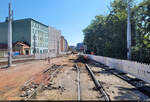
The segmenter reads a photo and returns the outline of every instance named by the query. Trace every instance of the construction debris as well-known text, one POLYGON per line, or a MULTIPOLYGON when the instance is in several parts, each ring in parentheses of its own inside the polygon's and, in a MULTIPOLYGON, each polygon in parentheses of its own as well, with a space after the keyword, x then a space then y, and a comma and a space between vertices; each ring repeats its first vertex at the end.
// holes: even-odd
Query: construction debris
POLYGON ((62 68, 62 66, 60 65, 53 64, 41 73, 38 74, 38 76, 37 74, 35 78, 28 82, 28 84, 25 84, 20 90, 22 91, 20 95, 20 97, 23 97, 27 99, 28 98, 33 98, 33 96, 35 96, 37 91, 45 90, 60 89, 63 91, 64 91, 64 87, 58 86, 60 87, 52 87, 54 86, 51 86, 55 84, 51 83, 50 82, 55 75, 56 77, 56 73, 58 73, 59 68, 62 68))

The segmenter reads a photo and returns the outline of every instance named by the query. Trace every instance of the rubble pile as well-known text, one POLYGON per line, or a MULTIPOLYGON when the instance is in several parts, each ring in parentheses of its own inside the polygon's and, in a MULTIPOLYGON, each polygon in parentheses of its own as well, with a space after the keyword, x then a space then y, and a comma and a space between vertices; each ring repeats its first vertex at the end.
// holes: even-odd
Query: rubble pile
POLYGON ((49 78, 54 76, 53 73, 54 72, 59 68, 63 66, 60 65, 52 64, 52 66, 51 66, 42 72, 35 75, 35 77, 31 82, 26 85, 25 85, 21 88, 21 92, 20 97, 28 98, 32 98, 30 97, 35 96, 36 92, 36 91, 40 90, 44 90, 49 89, 47 90, 56 89, 61 89, 61 87, 59 88, 60 87, 56 88, 58 87, 52 87, 53 84, 49 81, 51 81, 50 79, 52 78, 49 78))

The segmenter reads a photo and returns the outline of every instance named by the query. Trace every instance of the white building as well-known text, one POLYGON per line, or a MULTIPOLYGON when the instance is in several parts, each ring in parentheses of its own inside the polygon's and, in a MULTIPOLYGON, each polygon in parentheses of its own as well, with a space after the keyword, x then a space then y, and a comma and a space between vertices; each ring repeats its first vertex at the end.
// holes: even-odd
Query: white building
POLYGON ((49 35, 48 44, 48 49, 50 53, 55 54, 57 55, 61 53, 60 43, 61 37, 61 31, 56 29, 57 28, 51 27, 49 27, 48 30, 49 30, 49 34, 47 35, 49 35))

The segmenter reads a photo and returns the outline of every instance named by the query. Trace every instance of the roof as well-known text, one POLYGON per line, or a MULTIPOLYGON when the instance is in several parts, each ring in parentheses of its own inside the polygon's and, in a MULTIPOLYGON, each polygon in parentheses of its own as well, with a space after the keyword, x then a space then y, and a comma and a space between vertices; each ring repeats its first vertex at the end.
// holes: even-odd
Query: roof
MULTIPOLYGON (((14 20, 13 22, 25 20, 31 20, 41 24, 42 25, 47 26, 45 27, 49 27, 49 26, 42 23, 31 18, 26 18, 22 19, 14 20)), ((1 23, 6 23, 4 22, 0 22, 1 23)))
POLYGON ((23 42, 16 42, 14 45, 14 46, 19 45, 24 46, 26 48, 30 48, 30 46, 23 42))
MULTIPOLYGON (((13 43, 13 47, 18 44, 25 47, 26 48, 30 48, 30 47, 27 43, 19 41, 15 43, 13 43)), ((0 46, 1 51, 3 49, 7 49, 8 47, 8 45, 6 44, 1 43, 0 46)))

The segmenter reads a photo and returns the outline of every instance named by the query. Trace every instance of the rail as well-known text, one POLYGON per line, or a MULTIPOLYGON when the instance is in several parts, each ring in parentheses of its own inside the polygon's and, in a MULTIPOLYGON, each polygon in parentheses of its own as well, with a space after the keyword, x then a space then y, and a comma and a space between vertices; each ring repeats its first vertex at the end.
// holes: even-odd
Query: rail
POLYGON ((150 73, 149 75, 150 71, 150 65, 136 62, 132 61, 118 59, 106 57, 100 56, 90 55, 86 54, 84 55, 88 56, 88 58, 99 63, 101 63, 107 66, 109 66, 109 68, 113 68, 125 73, 129 74, 136 77, 137 78, 142 80, 148 83, 150 83, 150 73))
POLYGON ((77 76, 78 86, 78 90, 77 88, 78 92, 78 101, 80 101, 80 72, 79 68, 77 64, 75 64, 75 66, 77 70, 77 76))
POLYGON ((105 99, 105 100, 109 102, 110 101, 110 97, 109 96, 105 91, 101 83, 101 82, 96 79, 94 74, 88 65, 86 63, 86 67, 88 71, 94 82, 97 89, 97 91, 98 89, 100 93, 102 93, 105 99))

